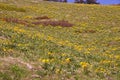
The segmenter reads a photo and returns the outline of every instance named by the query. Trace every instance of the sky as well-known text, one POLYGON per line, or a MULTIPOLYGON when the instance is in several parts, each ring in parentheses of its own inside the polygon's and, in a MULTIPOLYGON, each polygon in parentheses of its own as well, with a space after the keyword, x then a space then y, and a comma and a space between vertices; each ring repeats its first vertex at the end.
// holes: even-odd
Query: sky
MULTIPOLYGON (((110 4, 120 4, 120 0, 97 0, 97 2, 99 2, 101 4, 107 4, 105 5, 110 4)), ((68 0, 68 2, 74 2, 74 0, 68 0)))

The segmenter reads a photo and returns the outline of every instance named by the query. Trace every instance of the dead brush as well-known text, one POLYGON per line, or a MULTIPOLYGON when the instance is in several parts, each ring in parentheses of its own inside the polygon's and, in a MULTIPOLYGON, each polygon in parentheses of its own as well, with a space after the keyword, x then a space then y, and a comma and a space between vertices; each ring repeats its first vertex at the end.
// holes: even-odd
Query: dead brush
POLYGON ((14 23, 21 24, 27 26, 40 25, 46 26, 50 25, 55 27, 56 26, 67 27, 71 27, 74 25, 68 22, 69 21, 61 20, 60 21, 58 20, 59 21, 53 20, 52 20, 46 16, 42 17, 38 17, 35 19, 50 19, 48 20, 43 20, 45 21, 41 20, 38 21, 34 22, 36 21, 31 21, 31 22, 27 20, 22 20, 15 18, 1 18, 2 21, 5 21, 11 23, 9 22, 14 23))
POLYGON ((40 16, 33 19, 39 20, 46 19, 51 19, 49 17, 45 16, 40 16))
POLYGON ((4 18, 1 20, 8 22, 16 23, 28 26, 29 25, 28 21, 24 20, 20 20, 16 18, 4 18))
POLYGON ((72 24, 67 21, 62 20, 60 21, 54 21, 50 20, 48 21, 42 21, 32 22, 32 24, 37 25, 42 25, 46 26, 50 25, 55 27, 55 26, 68 27, 72 27, 74 25, 72 24))

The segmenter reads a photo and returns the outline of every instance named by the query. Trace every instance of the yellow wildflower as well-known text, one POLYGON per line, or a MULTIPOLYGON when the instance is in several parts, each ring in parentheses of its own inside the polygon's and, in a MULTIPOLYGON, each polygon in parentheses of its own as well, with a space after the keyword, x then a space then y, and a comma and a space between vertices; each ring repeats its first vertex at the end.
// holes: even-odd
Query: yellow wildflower
POLYGON ((48 42, 49 40, 51 40, 49 41, 54 40, 54 38, 50 36, 47 37, 48 42))
POLYGON ((70 58, 66 58, 65 61, 66 63, 70 63, 70 58))
POLYGON ((63 41, 56 42, 60 45, 65 45, 65 42, 64 41, 63 41))
POLYGON ((100 67, 96 69, 95 72, 100 73, 105 73, 106 71, 106 69, 102 68, 100 68, 100 67))
POLYGON ((55 72, 55 73, 59 73, 60 71, 60 69, 56 69, 55 72))
POLYGON ((74 49, 78 50, 79 51, 83 50, 82 49, 82 46, 74 45, 74 49))
POLYGON ((7 51, 7 49, 5 48, 3 48, 3 51, 7 51))
POLYGON ((111 64, 115 62, 113 61, 107 60, 103 60, 99 62, 101 63, 99 64, 111 64))
POLYGON ((64 53, 62 53, 62 56, 66 56, 66 54, 64 53))
POLYGON ((48 59, 42 59, 42 62, 45 63, 49 63, 51 61, 48 59))
POLYGON ((116 55, 115 58, 116 59, 120 59, 120 55, 116 55))
POLYGON ((86 62, 80 62, 81 67, 83 68, 87 68, 90 64, 86 62))
POLYGON ((48 55, 52 55, 54 53, 48 52, 48 55))

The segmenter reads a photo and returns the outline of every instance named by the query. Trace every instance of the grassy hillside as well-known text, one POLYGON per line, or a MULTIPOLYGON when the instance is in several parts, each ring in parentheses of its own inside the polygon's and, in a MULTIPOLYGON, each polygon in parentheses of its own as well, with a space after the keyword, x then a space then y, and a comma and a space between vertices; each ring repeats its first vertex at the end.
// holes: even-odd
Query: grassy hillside
POLYGON ((60 3, 50 2, 44 2, 37 0, 1 0, 0 3, 0 80, 120 80, 120 6, 111 6, 95 5, 73 4, 60 3))

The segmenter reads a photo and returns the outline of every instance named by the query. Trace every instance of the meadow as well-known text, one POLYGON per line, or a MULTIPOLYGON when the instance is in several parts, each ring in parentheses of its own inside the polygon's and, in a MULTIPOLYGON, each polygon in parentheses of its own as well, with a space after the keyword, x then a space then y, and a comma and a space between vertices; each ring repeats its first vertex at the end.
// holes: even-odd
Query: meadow
POLYGON ((67 3, 51 2, 35 0, 1 0, 0 3, 0 80, 120 80, 120 6, 108 5, 99 5, 77 4, 67 3))

